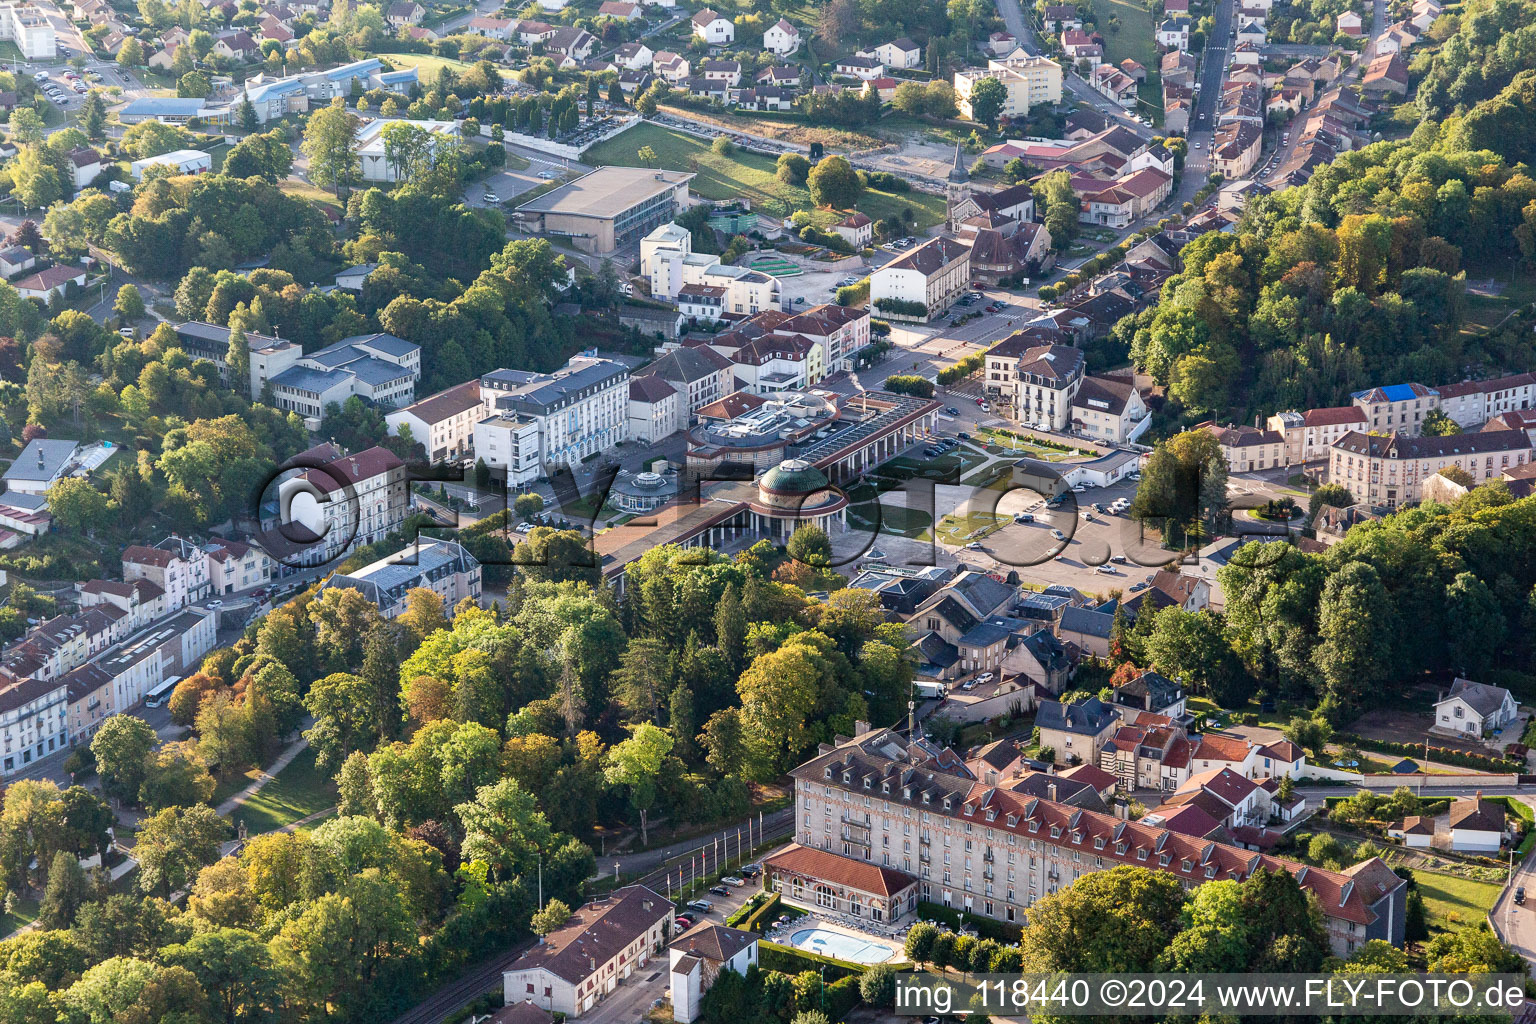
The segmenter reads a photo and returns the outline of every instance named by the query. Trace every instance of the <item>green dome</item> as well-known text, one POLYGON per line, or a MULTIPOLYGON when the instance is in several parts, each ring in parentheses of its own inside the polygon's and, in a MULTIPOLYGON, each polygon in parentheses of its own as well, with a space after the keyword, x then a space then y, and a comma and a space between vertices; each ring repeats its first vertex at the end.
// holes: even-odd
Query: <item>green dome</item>
POLYGON ((829 484, 827 477, 809 462, 791 458, 764 472, 759 484, 760 489, 778 494, 808 495, 827 488, 829 484))

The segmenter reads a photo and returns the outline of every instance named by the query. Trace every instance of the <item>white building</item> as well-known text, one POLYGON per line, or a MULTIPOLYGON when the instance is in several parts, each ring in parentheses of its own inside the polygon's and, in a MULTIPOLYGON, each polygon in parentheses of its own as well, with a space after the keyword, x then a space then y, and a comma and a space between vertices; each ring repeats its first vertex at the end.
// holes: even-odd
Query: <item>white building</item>
POLYGON ((728 970, 744 976, 749 968, 758 962, 758 938, 755 933, 708 923, 701 923, 672 943, 669 948, 670 968, 670 991, 674 1021, 678 1024, 690 1024, 698 1015, 700 999, 723 970, 728 970))
POLYGON ((1009 408, 1011 418, 1027 425, 1044 425, 1044 429, 1064 431, 1072 420, 1074 400, 1084 380, 1085 361, 1082 350, 1066 345, 1044 344, 1026 332, 1019 332, 994 346, 986 354, 984 391, 1009 408))
POLYGON ((273 578, 274 562, 263 549, 239 541, 216 538, 202 546, 208 557, 208 566, 212 593, 221 596, 248 591, 265 585, 273 578))
POLYGON ((444 609, 450 616, 460 600, 471 599, 478 603, 481 595, 481 571, 479 562, 460 544, 442 539, 422 539, 415 546, 376 561, 352 573, 331 575, 321 589, 345 588, 359 591, 378 607, 382 617, 390 621, 406 610, 408 592, 420 588, 431 590, 442 599, 444 609))
POLYGON ((870 308, 891 320, 924 322, 945 312, 969 288, 971 247, 952 238, 940 236, 929 240, 876 270, 870 276, 870 308))
POLYGON ((564 367, 552 373, 502 369, 480 377, 483 416, 474 429, 475 454, 511 487, 530 483, 560 464, 573 468, 590 456, 606 451, 626 439, 630 371, 620 363, 586 354, 571 357, 564 367))
POLYGON ((627 410, 627 431, 630 439, 642 443, 654 443, 687 426, 689 418, 688 406, 677 387, 657 375, 631 377, 627 410))
POLYGON ((1000 116, 1009 118, 1025 116, 1033 106, 1041 104, 1059 104, 1062 100, 1062 67, 1047 57, 1030 55, 1020 48, 1005 58, 989 60, 986 69, 969 69, 956 72, 953 81, 960 111, 964 116, 974 119, 969 100, 973 87, 983 78, 995 78, 1005 86, 1006 96, 1000 116))
POLYGON ((307 467, 278 483, 278 496, 281 522, 299 524, 321 539, 311 551, 324 562, 351 548, 380 541, 404 522, 409 503, 404 464, 387 449, 375 447, 347 456, 332 444, 323 444, 296 457, 293 464, 307 467))
POLYGON ((189 175, 209 172, 212 168, 212 160, 210 154, 199 150, 184 149, 132 162, 130 166, 131 175, 134 180, 141 180, 145 171, 151 167, 163 166, 171 168, 176 175, 189 175))
POLYGON ((209 573, 207 552, 190 541, 173 534, 151 546, 132 545, 123 550, 122 571, 125 582, 144 579, 159 587, 165 594, 165 611, 170 612, 210 597, 212 585, 209 573))
POLYGON ((55 30, 45 11, 30 4, 20 3, 0 5, 0 40, 13 41, 27 60, 53 60, 57 55, 55 30))
POLYGON ((706 7, 693 15, 691 21, 693 35, 712 45, 725 45, 734 41, 734 25, 732 21, 711 9, 706 7))
POLYGON ((1456 852, 1467 853, 1498 854, 1505 835, 1506 808, 1502 800, 1485 798, 1479 791, 1475 797, 1461 797, 1453 800, 1449 816, 1451 850, 1456 852))
POLYGON ((318 428, 331 404, 339 405, 355 395, 381 407, 390 408, 408 404, 414 399, 414 386, 420 375, 420 347, 392 335, 380 333, 350 337, 318 351, 301 355, 294 351, 294 363, 281 371, 272 370, 270 380, 273 403, 277 408, 297 412, 314 428, 318 428))
POLYGON ((462 145, 458 122, 452 121, 390 119, 374 119, 360 126, 357 132, 358 153, 363 181, 393 182, 398 180, 402 169, 396 161, 392 160, 386 133, 395 125, 406 125, 417 131, 430 134, 434 153, 456 150, 462 145))
POLYGON ((641 274, 649 280, 652 298, 673 301, 689 288, 720 289, 718 295, 710 291, 698 292, 709 299, 710 313, 695 309, 690 314, 715 318, 722 313, 754 314, 764 310, 779 310, 783 303, 781 286, 778 278, 749 268, 722 264, 716 256, 692 252, 692 233, 674 223, 659 225, 640 242, 641 274))
POLYGON ((74 440, 39 438, 29 441, 0 478, 5 491, 43 495, 58 481, 68 475, 76 463, 80 445, 74 440))
POLYGON ((895 40, 881 44, 870 49, 857 51, 859 56, 874 58, 887 68, 894 69, 908 69, 920 67, 922 63, 922 47, 907 37, 902 37, 895 40))
POLYGON ((482 418, 484 409, 478 380, 471 380, 389 413, 385 417, 391 436, 400 436, 402 428, 408 428, 412 438, 423 446, 430 462, 447 462, 464 458, 473 450, 475 425, 482 418))
POLYGON ((61 679, 29 678, 0 690, 0 744, 3 748, 0 770, 7 775, 14 773, 32 762, 66 746, 68 742, 67 716, 68 696, 67 684, 61 679))
POLYGON ((767 51, 782 56, 788 56, 796 52, 802 43, 799 29, 782 18, 765 32, 763 38, 763 48, 767 51))
POLYGON ((1477 739, 1487 732, 1505 727, 1516 721, 1518 706, 1511 693, 1506 689, 1461 678, 1456 678, 1446 696, 1435 703, 1433 732, 1477 739))
POLYGON ((674 913, 671 901, 644 886, 632 884, 578 908, 567 922, 522 955, 503 974, 504 1002, 508 1005, 529 1001, 544 1009, 565 1014, 567 1018, 577 1018, 615 991, 620 982, 646 967, 653 955, 660 953, 674 913))

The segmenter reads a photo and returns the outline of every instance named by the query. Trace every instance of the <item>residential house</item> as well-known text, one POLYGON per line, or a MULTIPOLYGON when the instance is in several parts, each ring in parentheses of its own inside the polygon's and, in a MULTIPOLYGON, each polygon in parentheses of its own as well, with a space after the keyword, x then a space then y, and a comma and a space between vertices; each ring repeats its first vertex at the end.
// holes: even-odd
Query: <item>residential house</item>
POLYGON ((1507 809, 1503 800, 1485 798, 1480 791, 1473 797, 1460 797, 1453 799, 1448 819, 1451 849, 1456 852, 1465 853, 1498 854, 1503 844, 1506 831, 1505 822, 1507 809))
POLYGON ((86 279, 86 272, 84 268, 59 264, 45 269, 24 278, 14 281, 13 285, 22 298, 34 299, 44 303, 51 302, 55 295, 69 295, 71 288, 79 288, 84 286, 86 279))
POLYGON ((734 41, 735 28, 731 20, 707 7, 694 14, 691 19, 692 34, 711 45, 726 45, 734 41))
POLYGON ((129 545, 121 555, 124 581, 147 580, 163 591, 165 612, 171 612, 210 597, 212 587, 207 552, 190 541, 173 534, 153 545, 129 545))
POLYGON ((862 213, 856 211, 832 227, 833 231, 855 249, 861 249, 869 245, 873 238, 873 221, 862 213))
POLYGON ((1013 420, 1058 431, 1067 429, 1074 399, 1084 380, 1085 358, 1081 349, 1052 343, 1041 344, 1036 333, 1026 330, 1019 331, 995 345, 986 352, 983 391, 996 408, 1000 403, 1013 420))
POLYGON ((615 51, 613 60, 626 70, 635 71, 651 68, 654 57, 654 52, 642 42, 636 41, 623 44, 615 51))
POLYGON ((1134 441, 1150 427, 1150 411, 1139 390, 1131 380, 1106 376, 1086 376, 1072 399, 1070 414, 1071 429, 1075 432, 1114 444, 1122 444, 1134 441))
POLYGON ((858 51, 859 56, 874 58, 887 68, 906 70, 920 67, 922 63, 922 47, 907 37, 902 37, 892 41, 880 44, 867 50, 858 51))
POLYGON ((1195 430, 1208 430, 1215 438, 1231 472, 1242 473, 1282 467, 1287 464, 1285 460, 1285 439, 1279 432, 1240 425, 1217 426, 1212 420, 1196 425, 1195 430))
POLYGON ((1387 52, 1377 55, 1368 65, 1361 82, 1362 93, 1366 95, 1403 97, 1407 93, 1409 81, 1408 65, 1401 54, 1396 52, 1387 52))
POLYGON ((802 41, 799 29, 785 19, 781 19, 766 30, 763 37, 763 49, 778 56, 790 56, 799 50, 802 41))
POLYGON ((1517 718, 1518 705, 1510 692, 1504 688, 1456 677, 1448 693, 1434 704, 1434 724, 1430 731, 1475 740, 1515 723, 1517 718))
POLYGON ((6 279, 10 279, 36 265, 36 257, 31 251, 20 245, 11 245, 0 250, 0 275, 6 279))
POLYGON ((647 966, 652 956, 660 952, 675 912, 671 901, 643 885, 629 885, 584 904, 561 926, 524 953, 503 971, 503 994, 506 1005, 529 1000, 541 1008, 577 1019, 613 992, 619 983, 647 966))
POLYGON ((1079 30, 1084 26, 1077 5, 1065 4, 1063 5, 1046 5, 1042 15, 1042 26, 1046 32, 1055 35, 1067 30, 1079 30))
POLYGON ((605 0, 599 7, 598 12, 599 17, 609 17, 624 21, 633 21, 642 16, 642 8, 639 3, 629 2, 629 0, 605 0))
POLYGON ((1333 444, 1351 431, 1363 431, 1367 429, 1367 414, 1359 405, 1306 410, 1302 412, 1288 411, 1272 415, 1266 422, 1267 429, 1281 434, 1285 442, 1285 465, 1296 465, 1320 459, 1327 460, 1333 444))
POLYGON ((1192 22, 1187 16, 1169 16, 1159 23, 1155 32, 1155 38, 1158 45, 1164 49, 1182 51, 1188 51, 1192 22))
POLYGON ((1042 700, 1036 711, 1035 725, 1040 731, 1040 747, 1053 750, 1057 764, 1099 764, 1099 753, 1118 725, 1119 719, 1111 705, 1105 704, 1095 696, 1079 703, 1063 704, 1054 700, 1042 700))
POLYGON ((855 55, 837 58, 834 65, 834 72, 839 75, 849 76, 865 81, 876 79, 885 75, 885 66, 876 58, 855 55))
POLYGON ((756 933, 704 922, 700 922, 669 945, 670 972, 669 981, 673 1020, 678 1024, 691 1024, 699 1015, 701 999, 722 971, 732 971, 744 977, 750 967, 758 963, 758 937, 756 933))
POLYGON ((72 187, 76 192, 88 186, 102 170, 101 154, 87 146, 74 149, 67 155, 72 187))
POLYGON ((391 26, 396 29, 419 24, 425 16, 426 12, 422 5, 411 0, 398 0, 387 7, 386 19, 391 26))

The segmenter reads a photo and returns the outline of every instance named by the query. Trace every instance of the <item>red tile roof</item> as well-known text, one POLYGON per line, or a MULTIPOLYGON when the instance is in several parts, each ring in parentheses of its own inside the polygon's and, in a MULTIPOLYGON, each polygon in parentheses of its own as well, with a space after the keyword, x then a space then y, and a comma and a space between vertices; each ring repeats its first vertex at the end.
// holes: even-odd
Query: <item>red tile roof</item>
POLYGON ((870 863, 852 860, 827 852, 792 844, 784 850, 767 858, 764 862, 765 867, 774 871, 798 874, 827 881, 863 892, 890 897, 902 892, 916 884, 917 879, 902 872, 870 863))

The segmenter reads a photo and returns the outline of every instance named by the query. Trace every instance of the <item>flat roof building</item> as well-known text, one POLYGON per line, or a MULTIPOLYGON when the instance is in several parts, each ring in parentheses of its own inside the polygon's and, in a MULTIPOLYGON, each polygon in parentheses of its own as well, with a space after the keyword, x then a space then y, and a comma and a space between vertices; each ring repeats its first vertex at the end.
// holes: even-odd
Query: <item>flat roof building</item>
POLYGON ((600 168, 518 207, 513 216, 525 231, 569 238, 574 245, 586 252, 607 253, 639 239, 651 230, 672 220, 687 194, 688 183, 695 177, 694 173, 612 166, 600 168))

